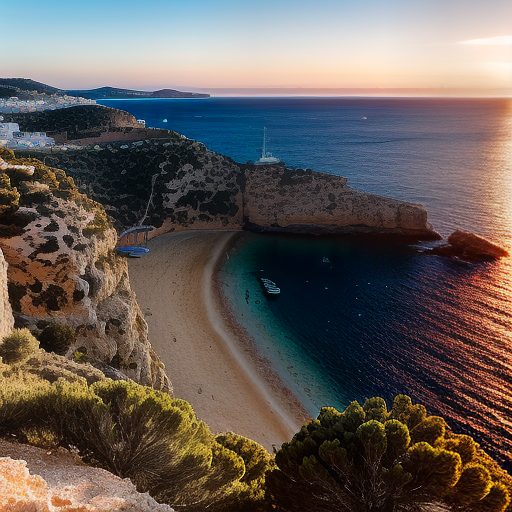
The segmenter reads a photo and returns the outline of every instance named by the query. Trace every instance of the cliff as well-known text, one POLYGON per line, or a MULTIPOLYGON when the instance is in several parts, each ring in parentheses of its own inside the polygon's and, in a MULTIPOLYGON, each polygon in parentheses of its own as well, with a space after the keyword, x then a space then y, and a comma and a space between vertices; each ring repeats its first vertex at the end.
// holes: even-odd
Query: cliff
POLYGON ((176 229, 222 228, 318 234, 333 233, 377 233, 426 239, 438 237, 427 221, 427 213, 422 206, 357 191, 348 187, 346 178, 307 170, 288 169, 281 166, 267 167, 243 166, 226 157, 208 150, 204 145, 169 131, 166 138, 126 143, 120 142, 98 145, 81 150, 51 153, 45 160, 64 169, 75 179, 80 189, 102 204, 118 229, 128 228, 141 220, 151 198, 145 223, 155 225, 161 232, 176 229))
POLYGON ((315 234, 352 233, 367 233, 400 235, 426 239, 435 236, 427 220, 427 211, 421 206, 354 190, 347 186, 347 178, 305 170, 286 169, 282 167, 267 167, 265 168, 248 168, 245 173, 244 208, 245 225, 253 230, 315 234))
POLYGON ((159 388, 167 388, 169 384, 162 364, 152 350, 148 340, 147 326, 130 286, 126 260, 117 256, 114 251, 117 235, 101 206, 77 191, 73 181, 61 170, 51 168, 36 160, 27 161, 15 159, 13 153, 4 150, 1 155, 10 164, 27 164, 35 166, 33 176, 10 167, 1 173, 19 193, 19 201, 0 216, 0 247, 9 265, 8 272, 9 295, 17 325, 26 326, 37 332, 50 320, 68 324, 76 328, 77 342, 68 348, 68 356, 76 350, 86 354, 89 359, 109 364, 135 380, 159 388))
POLYGON ((14 325, 14 321, 8 295, 7 278, 7 265, 2 252, 0 249, 0 340, 11 331, 14 325))
POLYGON ((119 130, 136 129, 141 128, 134 116, 124 111, 97 105, 81 105, 62 109, 25 113, 19 113, 3 114, 4 121, 18 123, 22 131, 43 131, 55 138, 57 142, 73 141, 78 139, 98 137, 103 133, 119 130))

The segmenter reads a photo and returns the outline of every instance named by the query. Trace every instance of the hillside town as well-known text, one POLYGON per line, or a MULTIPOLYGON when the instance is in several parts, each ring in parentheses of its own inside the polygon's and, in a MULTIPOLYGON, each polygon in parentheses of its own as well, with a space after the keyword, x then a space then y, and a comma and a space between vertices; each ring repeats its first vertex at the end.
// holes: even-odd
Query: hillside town
POLYGON ((40 94, 30 99, 21 99, 16 96, 5 98, 0 98, 0 113, 18 113, 33 112, 49 110, 53 110, 81 105, 89 105, 96 104, 96 101, 84 98, 65 95, 47 94, 40 94))
POLYGON ((0 115, 0 147, 6 147, 10 149, 19 149, 40 148, 53 147, 56 141, 52 138, 47 136, 45 132, 27 132, 21 131, 18 123, 3 122, 4 118, 0 115))

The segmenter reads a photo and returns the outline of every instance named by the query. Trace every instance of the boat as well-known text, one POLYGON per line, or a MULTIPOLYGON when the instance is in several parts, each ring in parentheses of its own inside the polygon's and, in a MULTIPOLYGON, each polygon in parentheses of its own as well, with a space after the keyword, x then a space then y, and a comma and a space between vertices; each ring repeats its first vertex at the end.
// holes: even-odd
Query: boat
POLYGON ((116 248, 116 250, 119 254, 132 257, 140 257, 150 252, 150 249, 146 247, 140 246, 120 246, 116 248))
POLYGON ((167 118, 164 118, 162 121, 163 123, 167 123, 168 122, 167 118))
POLYGON ((272 153, 267 151, 266 136, 266 127, 264 127, 263 132, 263 141, 261 157, 255 162, 255 165, 263 166, 264 165, 273 165, 281 163, 280 159, 272 155, 272 153))
POLYGON ((277 284, 269 279, 261 277, 260 280, 266 293, 269 295, 279 295, 281 292, 280 288, 276 285, 277 284))
POLYGON ((329 258, 325 256, 322 259, 322 263, 326 264, 330 264, 331 262, 329 258))

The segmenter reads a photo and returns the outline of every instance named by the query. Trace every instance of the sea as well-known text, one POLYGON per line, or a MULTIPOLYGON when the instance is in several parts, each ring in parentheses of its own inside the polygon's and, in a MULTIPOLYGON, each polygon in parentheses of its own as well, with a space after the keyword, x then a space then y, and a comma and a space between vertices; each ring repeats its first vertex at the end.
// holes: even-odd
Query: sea
MULTIPOLYGON (((352 401, 380 395, 389 401, 400 392, 425 405, 431 414, 442 415, 456 432, 470 434, 507 469, 512 469, 512 257, 491 263, 473 264, 432 256, 420 245, 345 237, 323 238, 247 234, 239 238, 220 272, 225 293, 238 319, 287 386, 298 396, 313 417, 324 404, 344 408, 352 401), (280 297, 269 300, 263 293, 258 278, 263 275, 275 281, 282 290, 280 297)), ((146 121, 148 126, 175 130, 243 163, 259 158, 263 127, 267 128, 269 149, 291 166, 307 168, 348 177, 352 187, 425 205, 434 228, 444 237, 459 228, 485 235, 512 250, 512 99, 347 98, 218 98, 202 99, 106 100, 101 103, 125 110, 146 121)))

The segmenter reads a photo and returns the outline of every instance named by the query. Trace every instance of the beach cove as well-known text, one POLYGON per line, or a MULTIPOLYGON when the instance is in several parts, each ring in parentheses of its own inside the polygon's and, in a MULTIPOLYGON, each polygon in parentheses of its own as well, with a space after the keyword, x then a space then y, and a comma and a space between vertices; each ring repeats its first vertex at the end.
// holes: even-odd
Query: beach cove
POLYGON ((285 387, 266 361, 258 356, 250 339, 241 326, 237 325, 229 309, 224 302, 216 275, 218 267, 223 263, 227 249, 237 232, 207 231, 186 231, 159 236, 150 242, 151 251, 145 258, 130 260, 130 279, 147 322, 152 346, 166 366, 167 373, 173 385, 175 396, 190 401, 199 418, 207 422, 214 432, 233 431, 256 440, 269 449, 289 440, 308 415, 294 396, 285 387))

